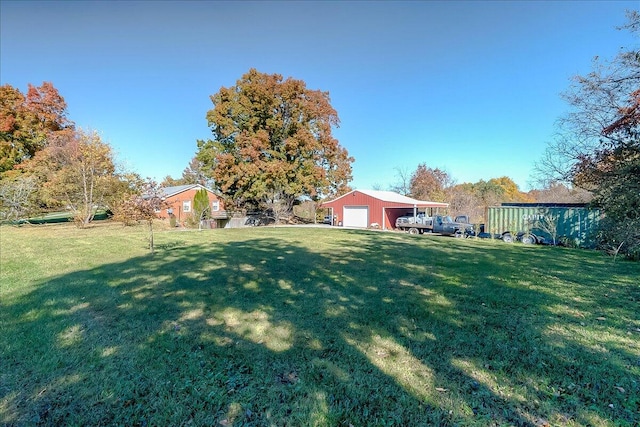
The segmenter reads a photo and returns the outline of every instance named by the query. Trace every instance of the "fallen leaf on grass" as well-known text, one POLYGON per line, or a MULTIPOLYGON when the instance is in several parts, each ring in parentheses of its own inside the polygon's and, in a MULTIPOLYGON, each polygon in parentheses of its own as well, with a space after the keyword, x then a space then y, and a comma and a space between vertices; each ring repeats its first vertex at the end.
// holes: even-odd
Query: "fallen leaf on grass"
POLYGON ((442 392, 446 392, 449 390, 445 388, 436 387, 436 389, 435 387, 436 391, 442 392))
POLYGON ((624 388, 619 386, 615 386, 615 387, 619 392, 624 393, 625 393, 625 389, 624 388))
POLYGON ((607 320, 606 319, 605 317, 597 317, 596 320, 603 321, 607 320))
POLYGON ((277 382, 287 385, 294 384, 298 382, 299 378, 298 374, 294 371, 291 372, 283 374, 278 374, 276 378, 277 382))

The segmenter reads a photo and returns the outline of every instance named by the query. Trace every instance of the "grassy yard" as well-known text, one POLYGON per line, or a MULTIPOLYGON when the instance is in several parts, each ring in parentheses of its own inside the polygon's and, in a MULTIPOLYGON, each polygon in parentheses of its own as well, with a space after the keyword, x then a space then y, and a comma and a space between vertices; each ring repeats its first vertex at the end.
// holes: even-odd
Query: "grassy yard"
POLYGON ((261 228, 183 232, 165 229, 156 233, 156 254, 149 254, 144 229, 102 224, 89 229, 77 229, 71 225, 0 228, 0 424, 8 425, 383 426, 449 426, 638 426, 640 422, 640 264, 613 260, 597 252, 504 244, 498 242, 324 228, 261 228))

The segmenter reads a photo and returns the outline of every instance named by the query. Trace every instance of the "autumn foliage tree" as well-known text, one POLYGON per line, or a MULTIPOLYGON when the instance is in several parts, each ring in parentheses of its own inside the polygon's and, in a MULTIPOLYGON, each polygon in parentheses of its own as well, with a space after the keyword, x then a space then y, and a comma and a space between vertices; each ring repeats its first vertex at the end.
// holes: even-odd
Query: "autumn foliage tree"
POLYGON ((132 191, 125 195, 115 208, 114 216, 114 220, 121 222, 125 225, 130 225, 142 221, 146 223, 148 227, 149 237, 149 248, 151 253, 155 252, 153 223, 156 218, 159 211, 167 206, 161 186, 152 179, 146 179, 136 183, 136 187, 131 189, 132 191))
MULTIPOLYGON (((579 165, 586 159, 592 159, 599 151, 613 147, 621 143, 619 132, 604 131, 613 129, 613 125, 622 126, 631 124, 624 117, 624 111, 633 105, 634 94, 640 86, 640 52, 637 47, 623 50, 611 61, 596 56, 593 62, 592 71, 585 75, 577 75, 572 78, 570 86, 562 95, 569 107, 568 112, 559 119, 557 137, 549 143, 543 156, 536 165, 537 177, 543 181, 549 180, 587 187, 586 181, 575 180, 581 172, 579 165)), ((636 35, 640 29, 640 14, 636 11, 628 12, 628 24, 624 27, 636 35)))
POLYGON ((575 186, 568 186, 560 182, 552 181, 548 181, 542 188, 531 190, 528 194, 535 202, 546 203, 587 203, 591 201, 593 197, 593 193, 575 186))
POLYGON ((434 169, 426 166, 423 162, 417 168, 411 176, 410 183, 411 196, 420 200, 425 200, 443 202, 447 199, 446 190, 453 184, 453 180, 447 172, 437 168, 434 169))
MULTIPOLYGON (((549 145, 544 156, 538 166, 538 170, 554 180, 565 181, 594 193, 593 202, 604 209, 606 215, 599 241, 605 247, 621 248, 628 256, 640 258, 640 173, 640 48, 636 46, 622 50, 612 61, 594 60, 593 71, 586 75, 576 76, 565 96, 571 109, 561 121, 559 137, 549 145)), ((624 27, 636 35, 640 30, 640 13, 633 11, 628 13, 628 24, 624 27)))
POLYGON ((640 90, 632 92, 629 101, 629 105, 619 110, 619 118, 601 132, 608 136, 615 135, 615 139, 605 144, 591 155, 582 157, 573 169, 577 183, 591 187, 594 194, 594 203, 605 208, 606 217, 602 224, 600 238, 601 245, 608 249, 615 249, 616 255, 619 250, 631 258, 640 259, 640 90))
POLYGON ((174 178, 169 175, 165 177, 161 184, 164 187, 184 185, 199 184, 210 189, 214 187, 214 182, 207 174, 201 161, 197 157, 193 157, 190 161, 187 167, 184 169, 180 178, 174 178))
POLYGON ((521 191, 516 183, 510 178, 505 176, 497 178, 492 178, 487 181, 483 180, 473 183, 455 184, 455 179, 444 170, 429 167, 424 163, 420 163, 410 176, 402 169, 398 170, 399 183, 392 190, 398 191, 406 186, 408 181, 411 197, 422 200, 428 200, 449 203, 449 214, 454 215, 469 215, 474 222, 484 222, 486 207, 499 205, 503 202, 534 202, 533 197, 521 191))
POLYGON ((351 178, 351 164, 354 160, 332 135, 332 128, 339 125, 338 115, 331 105, 328 92, 307 89, 305 82, 291 78, 284 79, 280 74, 267 74, 251 69, 238 80, 235 86, 221 88, 219 92, 211 96, 214 107, 206 115, 214 140, 198 141, 198 159, 213 178, 217 188, 230 207, 243 208, 264 208, 275 201, 291 213, 296 197, 306 195, 313 199, 334 195, 344 190, 351 178))
POLYGON ((27 214, 57 209, 72 210, 78 225, 84 226, 91 222, 98 208, 110 209, 130 185, 126 175, 116 171, 114 155, 110 145, 102 141, 97 132, 77 129, 67 116, 67 104, 52 83, 44 82, 39 88, 29 84, 26 95, 10 85, 0 85, 0 216, 9 219, 23 218, 27 214))
POLYGON ((16 88, 7 84, 0 87, 0 173, 8 171, 25 161, 32 158, 36 153, 46 147, 50 138, 57 133, 74 127, 73 123, 67 118, 67 105, 64 99, 51 82, 45 82, 37 88, 29 83, 26 95, 16 88))
POLYGON ((24 164, 24 172, 38 178, 41 185, 38 192, 40 203, 52 207, 61 207, 70 208, 74 214, 76 222, 81 226, 85 226, 91 222, 98 207, 104 207, 108 205, 107 199, 116 196, 125 185, 116 172, 112 150, 109 144, 104 143, 96 131, 69 130, 66 132, 57 134, 49 139, 47 146, 36 153, 34 157, 24 164))
POLYGON ((211 178, 207 174, 202 163, 197 157, 193 157, 190 161, 186 168, 182 171, 182 182, 185 184, 199 184, 203 186, 211 189, 215 184, 211 178))

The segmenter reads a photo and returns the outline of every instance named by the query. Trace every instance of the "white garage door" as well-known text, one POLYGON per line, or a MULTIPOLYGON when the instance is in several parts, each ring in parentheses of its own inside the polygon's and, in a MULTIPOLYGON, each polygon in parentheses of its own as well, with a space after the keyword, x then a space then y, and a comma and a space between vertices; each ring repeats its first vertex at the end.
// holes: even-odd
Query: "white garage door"
POLYGON ((366 228, 368 225, 368 206, 345 206, 343 209, 343 225, 345 226, 366 228))

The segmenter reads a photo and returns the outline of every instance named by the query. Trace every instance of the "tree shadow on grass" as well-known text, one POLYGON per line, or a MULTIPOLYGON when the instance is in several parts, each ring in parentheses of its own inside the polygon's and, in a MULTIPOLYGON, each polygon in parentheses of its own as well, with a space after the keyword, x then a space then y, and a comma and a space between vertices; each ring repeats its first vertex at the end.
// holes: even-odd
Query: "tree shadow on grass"
MULTIPOLYGON (((3 344, 0 421, 6 424, 169 425, 533 425, 543 418, 555 424, 633 425, 637 420, 638 384, 631 379, 638 359, 637 350, 602 340, 593 345, 579 333, 579 323, 638 321, 637 314, 620 300, 639 297, 633 285, 619 286, 614 297, 602 300, 597 294, 604 284, 590 285, 590 278, 608 280, 607 286, 617 286, 614 278, 601 276, 597 262, 578 271, 573 263, 555 259, 559 251, 516 248, 510 252, 485 244, 480 250, 471 243, 342 230, 318 235, 331 249, 319 252, 287 231, 274 229, 224 244, 168 245, 156 254, 54 278, 10 305, 2 304, 3 344), (571 301, 549 280, 575 287, 571 301), (592 317, 593 304, 610 318, 602 322, 592 317), (602 356, 597 371, 590 368, 594 353, 602 356), (521 269, 529 265, 539 266, 528 272, 521 269)), ((603 323, 601 331, 611 337, 611 328, 603 323)))

